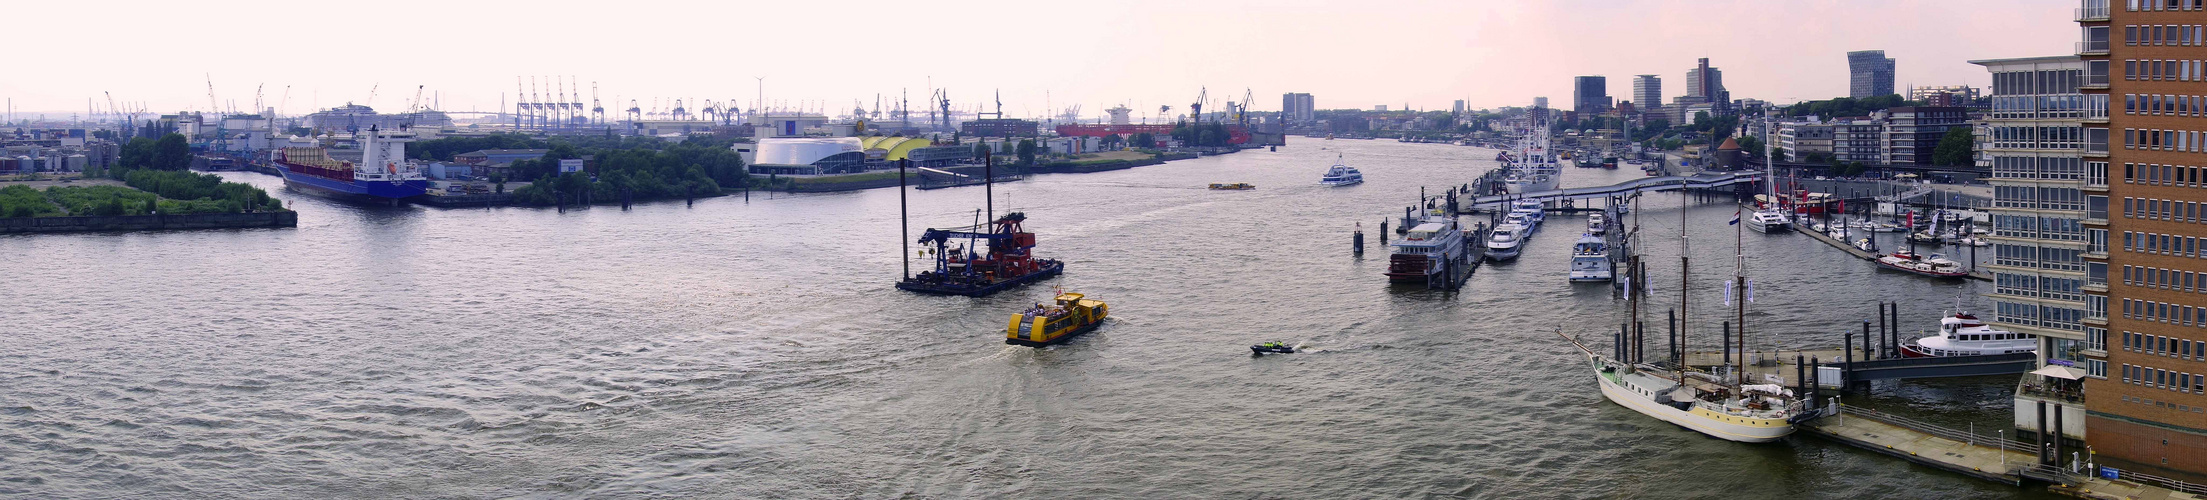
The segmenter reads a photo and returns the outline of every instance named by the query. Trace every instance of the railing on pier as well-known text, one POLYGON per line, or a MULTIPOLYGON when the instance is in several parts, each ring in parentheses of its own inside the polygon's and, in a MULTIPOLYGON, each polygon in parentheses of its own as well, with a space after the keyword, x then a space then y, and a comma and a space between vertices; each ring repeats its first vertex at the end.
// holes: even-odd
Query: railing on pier
POLYGON ((2207 484, 2184 481, 2109 467, 2099 467, 2102 476, 2112 480, 2120 480, 2149 485, 2197 495, 2207 495, 2207 484))
POLYGON ((2005 449, 2011 449, 2028 452, 2036 449, 2036 445, 2003 437, 1991 437, 1978 435, 1973 432, 1945 427, 1905 417, 1881 412, 1858 406, 1841 403, 1837 405, 1841 415, 1858 416, 1886 424, 1972 445, 1991 445, 2005 449))
POLYGON ((2055 484, 2070 485, 2080 484, 2088 480, 2088 476, 2071 471, 2060 466, 2045 464, 2029 464, 2019 468, 2015 471, 2020 476, 2031 479, 2055 484))

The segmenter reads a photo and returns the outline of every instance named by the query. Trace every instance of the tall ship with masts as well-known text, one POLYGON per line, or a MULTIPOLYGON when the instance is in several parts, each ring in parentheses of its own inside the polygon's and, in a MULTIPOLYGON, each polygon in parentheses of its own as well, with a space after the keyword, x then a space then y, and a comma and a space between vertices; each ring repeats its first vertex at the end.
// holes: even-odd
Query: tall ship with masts
MULTIPOLYGON (((1606 398, 1628 409, 1714 437, 1739 442, 1772 442, 1793 433, 1797 422, 1815 414, 1805 412, 1802 400, 1780 384, 1750 384, 1746 378, 1745 356, 1735 356, 1739 363, 1725 376, 1689 367, 1682 358, 1653 362, 1631 362, 1595 353, 1575 340, 1571 340, 1585 355, 1606 398)), ((1741 329, 1737 346, 1727 346, 1744 353, 1747 333, 1744 312, 1749 286, 1735 286, 1741 292, 1735 297, 1741 329)), ((1734 285, 1746 283, 1744 254, 1737 253, 1734 285)), ((1686 283, 1685 273, 1690 267, 1681 223, 1681 284, 1686 283)), ((1686 326, 1686 298, 1691 295, 1690 289, 1682 288, 1678 324, 1686 326)), ((1678 330, 1678 345, 1686 345, 1686 328, 1678 330)), ((1628 300, 1641 300, 1628 294, 1628 300)))
MULTIPOLYGON (((1766 144, 1764 148, 1766 157, 1764 162, 1766 170, 1762 182, 1766 189, 1766 194, 1757 196, 1759 208, 1745 217, 1748 227, 1762 233, 1780 233, 1792 229, 1793 223, 1776 192, 1777 180, 1774 175, 1772 150, 1776 149, 1766 144)), ((1765 114, 1764 125, 1766 138, 1775 137, 1770 130, 1771 115, 1765 114)))

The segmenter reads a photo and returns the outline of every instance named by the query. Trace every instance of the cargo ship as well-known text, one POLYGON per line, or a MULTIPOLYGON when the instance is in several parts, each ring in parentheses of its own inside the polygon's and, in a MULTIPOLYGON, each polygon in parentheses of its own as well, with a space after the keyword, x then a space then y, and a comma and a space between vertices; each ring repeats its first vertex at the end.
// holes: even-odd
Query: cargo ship
POLYGON ((273 153, 272 160, 279 166, 287 188, 296 192, 351 202, 396 206, 404 198, 426 194, 429 184, 422 170, 405 156, 405 144, 415 140, 415 134, 408 131, 392 131, 372 129, 361 135, 362 161, 356 164, 331 158, 326 147, 294 147, 280 148, 273 153))
POLYGON ((1065 264, 1059 260, 1034 258, 1032 252, 1036 242, 1035 234, 1023 230, 1025 214, 1013 212, 991 222, 962 228, 926 229, 919 241, 934 258, 934 268, 898 282, 896 288, 923 293, 979 297, 1061 274, 1065 264))

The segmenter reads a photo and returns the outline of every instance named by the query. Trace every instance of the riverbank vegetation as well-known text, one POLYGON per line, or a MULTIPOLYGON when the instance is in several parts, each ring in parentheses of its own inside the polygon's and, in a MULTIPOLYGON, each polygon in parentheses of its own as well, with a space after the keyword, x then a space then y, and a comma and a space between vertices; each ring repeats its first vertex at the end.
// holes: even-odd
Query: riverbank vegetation
POLYGON ((514 201, 519 204, 548 205, 567 203, 612 203, 625 199, 640 201, 723 195, 729 189, 738 189, 761 181, 749 175, 741 158, 732 149, 735 139, 701 135, 675 142, 646 137, 573 137, 537 138, 519 134, 497 134, 481 137, 457 137, 418 142, 409 148, 418 160, 451 160, 453 155, 485 149, 547 149, 543 157, 514 161, 508 169, 512 179, 535 180, 531 185, 514 190, 514 201), (583 172, 559 172, 560 160, 587 159, 583 172))
POLYGON ((223 182, 219 176, 182 172, 147 170, 135 170, 128 173, 126 183, 130 187, 107 185, 77 186, 54 186, 42 190, 23 185, 11 185, 0 189, 0 217, 102 216, 165 214, 170 215, 285 211, 280 202, 259 188, 240 183, 223 182))

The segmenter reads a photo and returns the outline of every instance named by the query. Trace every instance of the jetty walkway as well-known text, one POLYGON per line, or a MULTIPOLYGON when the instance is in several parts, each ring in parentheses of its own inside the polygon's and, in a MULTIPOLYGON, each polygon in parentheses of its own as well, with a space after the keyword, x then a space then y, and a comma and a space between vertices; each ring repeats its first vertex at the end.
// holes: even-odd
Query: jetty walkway
POLYGON ((1564 200, 1603 199, 1634 193, 1669 191, 1687 189, 1709 189, 1759 181, 1763 173, 1742 171, 1651 177, 1636 179, 1607 186, 1570 188, 1549 190, 1517 194, 1476 196, 1468 199, 1465 203, 1467 211, 1488 211, 1502 209, 1509 202, 1524 200, 1540 201, 1544 203, 1564 200))
POLYGON ((1974 432, 1942 427, 1853 405, 1839 404, 1837 413, 1804 423, 1799 430, 1824 438, 1920 464, 1982 479, 2021 486, 2025 471, 2037 465, 2034 445, 2004 436, 1982 436, 1974 432))
MULTIPOLYGON (((1876 254, 1862 250, 1846 242, 1809 228, 1804 225, 1796 225, 1796 231, 1841 250, 1851 256, 1868 261, 1874 261, 1878 258, 1876 254)), ((1991 281, 1992 277, 1991 272, 1972 267, 1967 276, 1971 279, 1991 281)))

